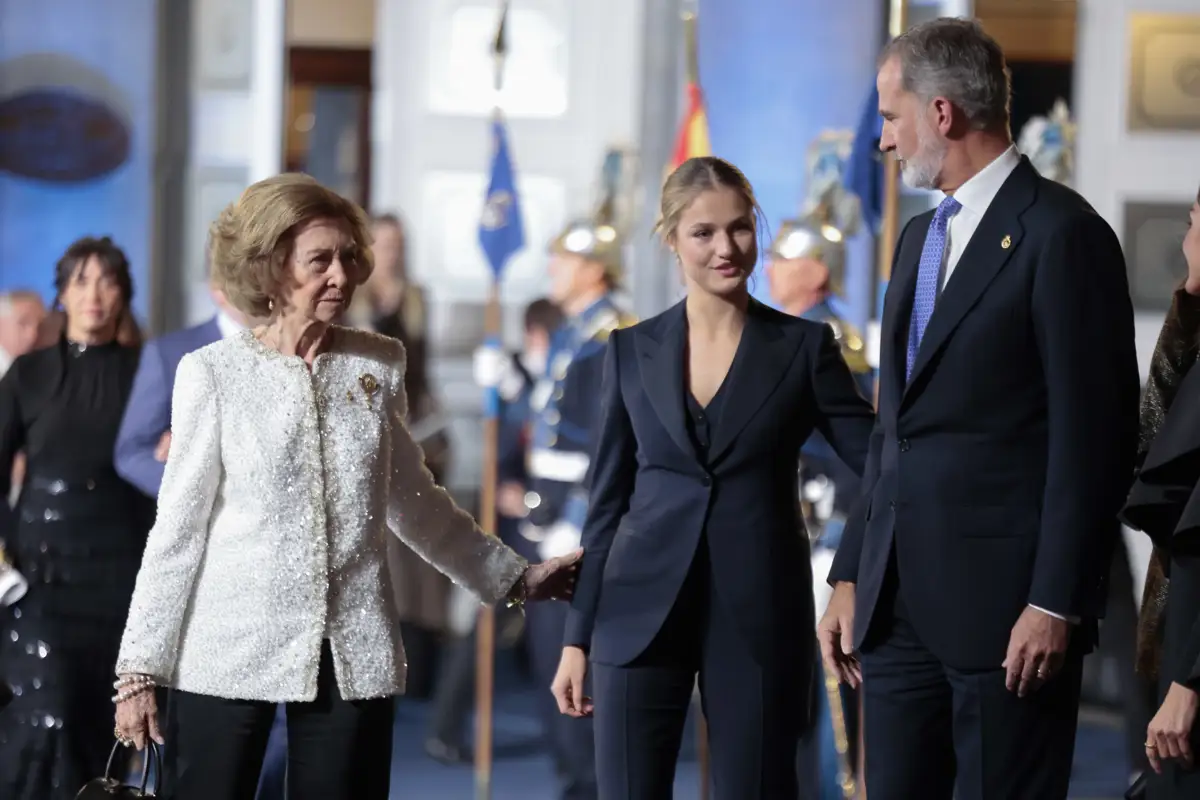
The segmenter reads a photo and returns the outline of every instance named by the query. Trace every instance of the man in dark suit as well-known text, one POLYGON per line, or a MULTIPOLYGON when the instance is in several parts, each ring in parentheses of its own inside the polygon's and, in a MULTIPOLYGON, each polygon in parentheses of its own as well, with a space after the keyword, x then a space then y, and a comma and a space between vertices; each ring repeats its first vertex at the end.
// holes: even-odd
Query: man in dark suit
POLYGON ((877 81, 884 124, 880 147, 900 159, 905 183, 946 193, 937 209, 912 219, 897 244, 882 320, 879 407, 860 499, 846 529, 829 578, 836 588, 818 631, 827 664, 864 689, 866 782, 872 800, 1008 798, 1065 799, 1070 777, 1083 658, 1095 644, 1118 527, 1116 517, 1132 476, 1139 389, 1131 305, 1121 247, 1109 226, 1076 193, 1043 178, 1013 148, 1009 128, 1010 77, 1000 47, 972 20, 941 19, 915 27, 893 41, 883 55, 877 81))
MULTIPOLYGON (((158 497, 171 438, 171 404, 176 371, 183 356, 221 339, 236 335, 248 326, 245 317, 230 306, 219 289, 214 286, 211 290, 217 309, 216 315, 203 323, 150 340, 143 348, 116 442, 114 456, 115 469, 123 478, 151 497, 158 497)), ((269 741, 258 793, 259 800, 270 800, 283 797, 286 766, 286 724, 281 705, 269 741)), ((168 757, 169 766, 165 775, 168 785, 172 782, 172 770, 180 767, 168 757)), ((169 730, 170 701, 161 706, 167 709, 169 730)))

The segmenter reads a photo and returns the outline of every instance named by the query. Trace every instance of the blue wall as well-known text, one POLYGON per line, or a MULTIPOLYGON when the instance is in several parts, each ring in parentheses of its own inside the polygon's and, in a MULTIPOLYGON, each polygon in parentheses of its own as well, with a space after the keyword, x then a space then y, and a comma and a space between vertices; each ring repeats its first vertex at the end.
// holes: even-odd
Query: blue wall
MULTIPOLYGON (((698 37, 701 84, 706 94, 713 153, 738 165, 751 181, 774 233, 782 219, 794 216, 804 195, 805 151, 812 140, 825 128, 855 130, 875 75, 875 62, 882 43, 885 24, 881 0, 699 0, 698 37)), ((874 252, 866 235, 860 234, 851 245, 846 291, 849 319, 862 324, 868 316, 869 286, 875 267, 874 252)), ((755 296, 768 301, 766 278, 760 272, 754 284, 755 296)))
POLYGON ((155 0, 0 0, 0 94, 0 116, 8 126, 16 119, 24 133, 5 134, 0 147, 0 288, 28 287, 43 292, 49 301, 54 263, 71 241, 83 235, 109 235, 128 253, 133 269, 136 314, 144 320, 148 305, 153 185, 157 21, 155 0), (81 113, 64 114, 76 125, 44 127, 45 117, 29 113, 30 105, 15 103, 13 97, 38 93, 56 103, 79 103, 95 113, 88 118, 105 120, 109 139, 103 143, 84 132, 81 113), (49 154, 82 168, 70 180, 49 181, 30 165, 49 154), (128 147, 113 142, 114 130, 128 133, 128 147), (40 143, 52 136, 58 139, 51 148, 40 143))

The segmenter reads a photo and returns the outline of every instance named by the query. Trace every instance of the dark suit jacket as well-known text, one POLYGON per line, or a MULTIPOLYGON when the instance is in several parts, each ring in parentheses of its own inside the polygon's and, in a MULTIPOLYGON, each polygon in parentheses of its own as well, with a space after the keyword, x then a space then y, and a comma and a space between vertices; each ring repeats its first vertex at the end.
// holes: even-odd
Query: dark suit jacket
POLYGON ((812 653, 812 599, 810 551, 798 513, 797 462, 802 443, 818 427, 848 464, 862 472, 873 412, 861 395, 828 326, 786 315, 752 301, 741 341, 727 379, 721 414, 714 422, 707 469, 699 462, 685 427, 685 360, 687 329, 684 302, 655 317, 611 335, 605 357, 601 412, 590 476, 590 506, 582 537, 585 551, 566 627, 565 644, 588 648, 594 661, 622 666, 638 656, 656 635, 675 601, 705 529, 717 594, 727 605, 760 661, 812 653))
POLYGON ((848 523, 829 580, 857 582, 855 641, 860 646, 867 633, 894 546, 901 594, 919 636, 942 662, 960 669, 1000 668, 1013 625, 1028 603, 1083 622, 1084 647, 1094 644, 1095 620, 1103 614, 1109 563, 1119 530, 1116 516, 1131 481, 1138 415, 1139 387, 1131 304, 1122 252, 1112 229, 1075 192, 1039 176, 1024 158, 987 210, 937 303, 907 386, 903 378, 913 295, 921 252, 933 211, 915 217, 901 234, 883 307, 878 417, 863 485, 866 492, 848 523))
POLYGON ((147 495, 156 498, 161 484, 165 465, 155 459, 154 454, 161 435, 171 428, 171 405, 175 375, 180 361, 184 355, 219 340, 222 334, 215 317, 207 322, 153 339, 144 346, 115 446, 114 461, 117 472, 147 495))

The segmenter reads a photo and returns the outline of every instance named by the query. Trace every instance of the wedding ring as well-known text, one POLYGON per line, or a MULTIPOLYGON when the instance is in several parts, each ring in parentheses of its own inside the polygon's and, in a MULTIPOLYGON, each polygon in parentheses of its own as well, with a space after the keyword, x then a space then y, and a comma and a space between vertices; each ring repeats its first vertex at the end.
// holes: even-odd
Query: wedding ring
POLYGON ((1148 750, 1152 750, 1156 751, 1157 747, 1156 743, 1152 742, 1148 742, 1143 746, 1148 750))

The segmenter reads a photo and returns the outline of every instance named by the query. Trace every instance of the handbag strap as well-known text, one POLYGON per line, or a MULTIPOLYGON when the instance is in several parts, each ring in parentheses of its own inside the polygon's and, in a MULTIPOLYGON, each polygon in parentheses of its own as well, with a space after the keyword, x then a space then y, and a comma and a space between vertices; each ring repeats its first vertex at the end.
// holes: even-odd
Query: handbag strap
MULTIPOLYGON (((146 756, 143 761, 141 779, 139 789, 142 796, 147 796, 146 791, 152 761, 154 766, 154 780, 151 795, 157 796, 160 788, 161 778, 161 755, 157 743, 148 739, 146 756)), ((110 782, 116 782, 112 774, 113 765, 118 751, 125 749, 125 745, 118 741, 114 745, 107 762, 105 770, 104 779, 110 782)))

